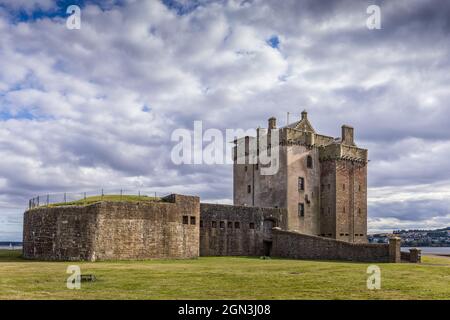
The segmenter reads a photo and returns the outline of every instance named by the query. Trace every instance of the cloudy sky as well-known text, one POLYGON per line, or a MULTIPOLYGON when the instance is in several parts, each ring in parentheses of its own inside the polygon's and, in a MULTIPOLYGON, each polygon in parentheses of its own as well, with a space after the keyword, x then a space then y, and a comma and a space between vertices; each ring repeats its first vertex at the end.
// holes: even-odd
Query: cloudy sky
POLYGON ((285 124, 287 111, 294 119, 305 108, 316 130, 327 135, 339 136, 341 124, 354 125, 358 145, 369 149, 369 231, 388 231, 399 228, 430 228, 450 226, 450 86, 450 3, 438 0, 360 1, 275 0, 185 1, 112 1, 0 0, 0 240, 21 240, 22 215, 30 197, 39 194, 121 189, 197 194, 207 201, 232 202, 232 169, 230 165, 174 165, 170 157, 172 132, 179 128, 193 129, 193 120, 203 120, 203 128, 253 128, 266 125, 267 117, 276 116, 280 126, 285 124), (81 30, 68 30, 66 8, 72 4, 81 6, 81 30), (369 30, 366 25, 368 5, 377 4, 381 9, 381 30, 369 30))

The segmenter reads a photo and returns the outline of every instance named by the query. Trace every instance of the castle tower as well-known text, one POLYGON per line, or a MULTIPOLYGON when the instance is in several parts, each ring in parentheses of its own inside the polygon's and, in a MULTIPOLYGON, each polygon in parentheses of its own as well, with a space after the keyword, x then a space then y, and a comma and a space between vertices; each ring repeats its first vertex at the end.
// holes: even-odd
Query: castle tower
MULTIPOLYGON (((233 167, 234 187, 234 205, 287 208, 288 215, 283 228, 309 234, 352 242, 367 242, 367 150, 359 148, 354 143, 354 128, 346 125, 342 126, 342 136, 338 138, 323 135, 316 133, 310 122, 306 111, 302 111, 298 121, 281 128, 276 129, 276 119, 272 117, 268 121, 268 129, 277 130, 279 135, 279 168, 275 174, 267 175, 261 174, 261 164, 235 163, 233 167)), ((268 139, 267 135, 258 130, 258 136, 236 140, 235 153, 241 142, 245 144, 246 155, 248 154, 250 141, 268 139)), ((257 155, 261 152, 258 146, 257 155)))

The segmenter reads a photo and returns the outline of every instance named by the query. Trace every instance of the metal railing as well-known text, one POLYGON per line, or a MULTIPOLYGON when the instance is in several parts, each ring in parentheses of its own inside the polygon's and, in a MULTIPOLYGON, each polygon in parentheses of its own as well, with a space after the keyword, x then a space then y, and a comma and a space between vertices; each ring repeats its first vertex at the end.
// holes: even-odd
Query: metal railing
POLYGON ((124 200, 135 200, 133 201, 160 199, 170 194, 154 191, 149 191, 145 189, 141 190, 119 189, 97 189, 99 190, 94 190, 82 192, 70 192, 47 194, 39 195, 30 199, 28 207, 31 209, 39 207, 45 207, 59 205, 84 204, 107 200, 121 201, 124 200))

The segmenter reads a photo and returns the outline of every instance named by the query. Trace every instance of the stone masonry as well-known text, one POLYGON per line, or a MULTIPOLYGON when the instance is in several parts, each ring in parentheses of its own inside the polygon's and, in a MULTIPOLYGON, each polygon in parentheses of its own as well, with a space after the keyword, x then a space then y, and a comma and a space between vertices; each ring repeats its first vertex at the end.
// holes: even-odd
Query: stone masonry
POLYGON ((199 233, 200 205, 198 197, 172 195, 157 202, 101 202, 85 206, 44 207, 28 210, 24 215, 23 256, 29 259, 52 260, 87 260, 91 261, 100 260, 125 259, 172 258, 194 258, 199 256, 199 233))
POLYGON ((286 229, 308 234, 356 243, 367 243, 367 173, 368 151, 357 147, 354 141, 354 129, 346 125, 342 126, 342 137, 336 138, 316 133, 308 119, 307 112, 303 111, 299 121, 277 129, 275 117, 268 120, 268 130, 257 129, 257 137, 246 137, 235 140, 233 175, 234 205, 279 208, 287 208, 286 229), (271 143, 272 132, 278 132, 279 162, 279 170, 273 175, 261 175, 260 153, 261 149, 261 141, 267 140, 267 148, 272 152, 276 152, 271 143), (237 154, 245 156, 245 163, 237 162, 243 158, 237 154), (251 158, 257 158, 256 163, 251 163, 251 158), (252 145, 257 147, 252 149, 252 145))

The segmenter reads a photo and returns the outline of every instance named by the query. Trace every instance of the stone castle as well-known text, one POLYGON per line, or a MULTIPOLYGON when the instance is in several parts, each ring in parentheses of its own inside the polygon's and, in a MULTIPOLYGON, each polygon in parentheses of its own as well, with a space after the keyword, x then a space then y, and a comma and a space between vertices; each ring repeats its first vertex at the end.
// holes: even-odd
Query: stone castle
MULTIPOLYGON (((315 259, 378 262, 398 262, 402 259, 420 261, 417 253, 400 253, 400 239, 394 238, 387 244, 367 244, 367 150, 356 147, 353 138, 353 128, 342 126, 342 137, 338 139, 316 134, 307 117, 307 113, 303 112, 300 121, 276 130, 276 119, 270 118, 268 128, 279 132, 279 170, 274 175, 260 175, 258 164, 234 163, 234 205, 225 205, 201 203, 198 197, 173 194, 155 201, 101 201, 88 205, 40 206, 24 212, 23 256, 28 259, 73 261, 82 260, 150 259, 155 258, 195 258, 201 256, 269 256, 300 259, 315 259)), ((236 140, 236 148, 242 143, 248 147, 251 137, 236 140)))
MULTIPOLYGON (((316 133, 308 119, 307 112, 303 111, 299 121, 281 128, 276 129, 276 118, 268 119, 268 129, 279 131, 279 169, 275 175, 260 175, 259 163, 249 164, 249 160, 242 164, 234 163, 234 204, 261 207, 287 208, 286 229, 298 231, 302 233, 357 243, 367 242, 367 150, 356 147, 354 140, 354 129, 346 125, 342 126, 342 137, 336 138, 316 133)), ((240 143, 245 144, 245 154, 249 156, 251 138, 260 141, 261 130, 257 129, 258 137, 236 140, 235 155, 240 143)))

